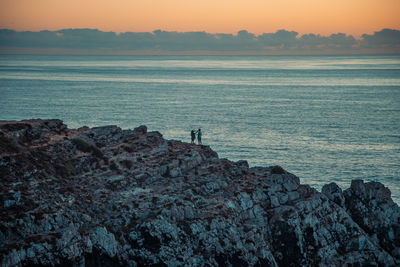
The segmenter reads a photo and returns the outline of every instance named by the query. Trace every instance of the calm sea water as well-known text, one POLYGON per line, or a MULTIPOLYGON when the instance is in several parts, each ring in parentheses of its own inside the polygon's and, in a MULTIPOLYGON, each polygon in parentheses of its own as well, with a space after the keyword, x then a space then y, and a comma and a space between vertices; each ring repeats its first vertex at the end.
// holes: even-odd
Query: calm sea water
POLYGON ((0 60, 0 120, 16 120, 32 118, 61 118, 71 129, 82 126, 117 125, 123 128, 132 128, 145 124, 151 130, 159 130, 167 139, 177 139, 190 142, 190 129, 202 128, 204 144, 210 145, 223 158, 234 160, 246 159, 251 166, 278 165, 299 176, 302 182, 320 189, 324 184, 334 181, 344 188, 348 187, 352 179, 382 182, 391 189, 393 198, 400 204, 400 56, 230 56, 225 57, 213 56, 51 56, 1 55, 0 60))

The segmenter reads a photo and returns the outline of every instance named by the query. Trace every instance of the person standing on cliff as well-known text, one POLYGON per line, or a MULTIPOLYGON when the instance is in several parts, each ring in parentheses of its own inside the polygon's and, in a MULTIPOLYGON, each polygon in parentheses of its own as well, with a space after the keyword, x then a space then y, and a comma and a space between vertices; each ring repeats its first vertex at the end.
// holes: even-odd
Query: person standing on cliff
POLYGON ((202 145, 202 138, 201 140, 202 136, 202 133, 200 127, 197 132, 198 145, 202 145))
POLYGON ((196 137, 194 130, 191 130, 191 144, 194 144, 194 141, 196 137))

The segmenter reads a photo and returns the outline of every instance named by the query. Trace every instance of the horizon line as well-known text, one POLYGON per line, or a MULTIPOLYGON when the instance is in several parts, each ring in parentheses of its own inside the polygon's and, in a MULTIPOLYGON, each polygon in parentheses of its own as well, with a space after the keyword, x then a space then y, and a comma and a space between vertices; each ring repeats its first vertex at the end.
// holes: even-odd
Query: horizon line
POLYGON ((297 33, 296 39, 304 35, 314 35, 324 37, 328 37, 333 35, 342 34, 349 36, 353 36, 357 40, 361 40, 363 35, 367 35, 376 33, 385 30, 391 30, 400 31, 400 28, 395 28, 385 27, 379 30, 374 30, 367 33, 363 33, 359 35, 355 35, 339 31, 330 34, 314 33, 315 32, 301 33, 293 29, 289 29, 280 28, 270 32, 263 32, 259 34, 250 32, 246 29, 241 29, 234 32, 210 32, 206 30, 191 30, 187 31, 171 30, 164 30, 160 28, 155 29, 151 31, 125 31, 103 30, 98 28, 82 27, 74 28, 69 27, 65 28, 61 28, 56 30, 45 29, 39 30, 19 30, 7 28, 0 28, 0 31, 6 30, 9 31, 13 31, 18 33, 29 32, 33 33, 46 32, 58 32, 68 30, 88 30, 97 31, 105 33, 115 33, 117 37, 122 34, 131 33, 136 33, 138 34, 143 33, 147 33, 154 34, 155 32, 178 33, 205 33, 213 35, 230 35, 237 36, 239 33, 244 31, 257 37, 266 34, 276 33, 280 31, 294 32, 297 33), (360 36, 357 38, 354 36, 360 36))
POLYGON ((174 51, 176 52, 168 51, 119 51, 113 52, 97 50, 98 51, 72 49, 68 51, 64 51, 67 49, 46 49, 42 48, 26 49, 17 49, 13 48, 5 49, 0 46, 0 55, 28 55, 66 56, 139 56, 137 57, 156 56, 164 57, 171 56, 196 56, 203 57, 224 56, 228 57, 241 56, 246 56, 250 57, 255 56, 353 56, 378 56, 382 55, 391 56, 400 56, 400 51, 380 51, 372 50, 339 52, 331 51, 330 52, 324 51, 319 52, 313 51, 306 51, 280 52, 273 52, 241 51, 231 51, 227 52, 219 51, 174 51))

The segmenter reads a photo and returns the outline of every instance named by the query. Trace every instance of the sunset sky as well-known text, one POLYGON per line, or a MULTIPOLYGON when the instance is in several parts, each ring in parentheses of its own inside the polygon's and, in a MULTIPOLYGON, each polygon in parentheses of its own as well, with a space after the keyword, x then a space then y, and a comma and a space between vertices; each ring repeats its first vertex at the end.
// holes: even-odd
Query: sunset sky
POLYGON ((301 34, 308 33, 318 33, 324 35, 341 32, 358 37, 364 33, 371 33, 385 28, 400 29, 400 0, 339 0, 331 1, 309 0, 196 0, 82 0, 0 0, 0 27, 20 31, 58 30, 68 28, 88 28, 119 32, 147 32, 159 29, 170 31, 206 31, 212 33, 234 33, 243 29, 256 34, 284 29, 297 31, 301 34))

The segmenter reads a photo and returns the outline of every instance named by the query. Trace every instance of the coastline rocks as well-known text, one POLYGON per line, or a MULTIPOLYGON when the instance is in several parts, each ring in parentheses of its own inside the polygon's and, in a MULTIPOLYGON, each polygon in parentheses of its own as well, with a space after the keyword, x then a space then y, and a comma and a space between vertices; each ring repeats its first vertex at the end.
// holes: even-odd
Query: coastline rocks
POLYGON ((148 132, 146 125, 130 130, 123 130, 116 126, 69 129, 59 120, 28 120, 18 122, 0 121, 0 266, 29 266, 36 265, 59 266, 313 266, 395 266, 400 264, 400 209, 391 199, 389 189, 376 182, 353 181, 350 188, 343 191, 334 183, 324 186, 321 193, 307 185, 302 185, 299 178, 279 166, 250 168, 246 161, 233 162, 219 157, 209 146, 195 145, 173 140, 165 140, 159 132, 148 132))
POLYGON ((350 188, 344 191, 346 206, 348 212, 356 223, 377 243, 385 250, 393 256, 400 265, 400 207, 392 201, 390 190, 382 184, 378 182, 371 182, 365 183, 361 180, 353 180, 350 188))

